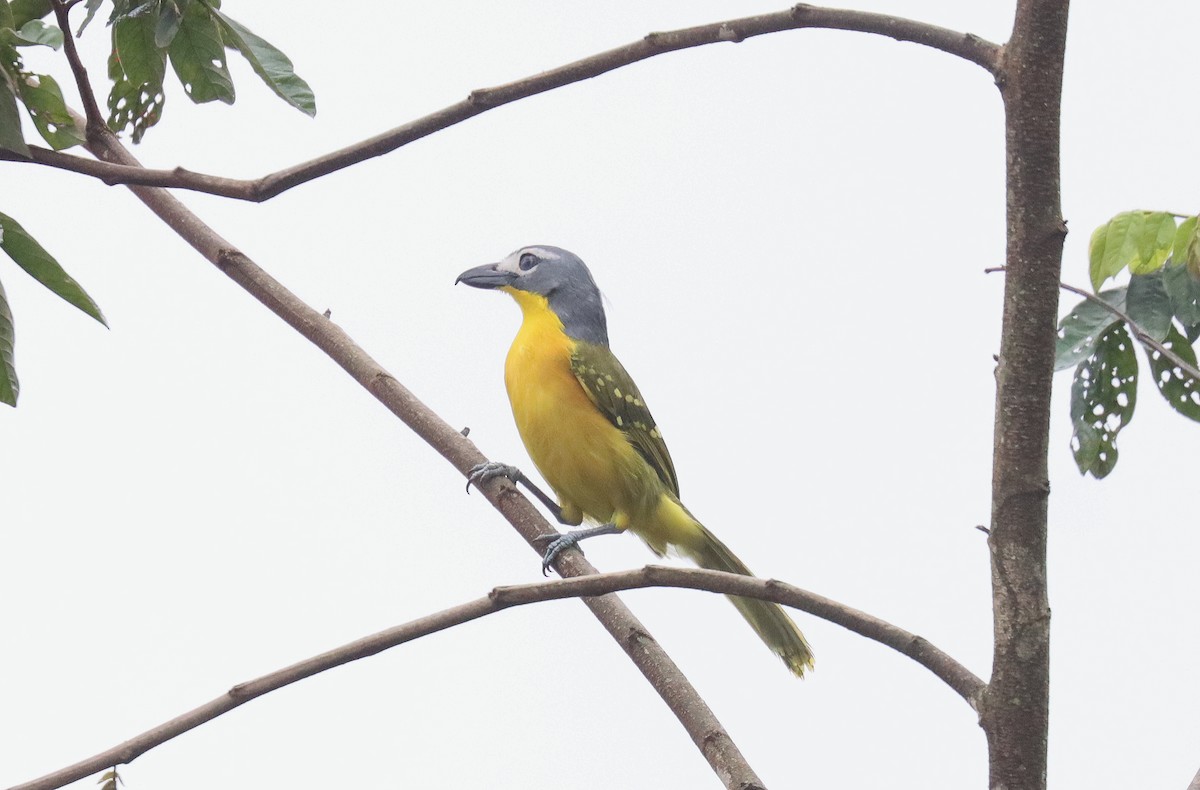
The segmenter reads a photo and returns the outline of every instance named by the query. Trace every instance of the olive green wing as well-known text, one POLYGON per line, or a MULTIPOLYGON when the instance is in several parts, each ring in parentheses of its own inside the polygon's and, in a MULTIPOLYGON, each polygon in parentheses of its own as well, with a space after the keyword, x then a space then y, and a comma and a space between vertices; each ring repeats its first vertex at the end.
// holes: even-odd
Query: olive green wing
POLYGON ((631 377, 613 353, 605 346, 577 341, 571 357, 572 370, 590 399, 611 423, 623 432, 631 444, 655 471, 663 483, 678 497, 679 487, 673 463, 662 436, 631 377))

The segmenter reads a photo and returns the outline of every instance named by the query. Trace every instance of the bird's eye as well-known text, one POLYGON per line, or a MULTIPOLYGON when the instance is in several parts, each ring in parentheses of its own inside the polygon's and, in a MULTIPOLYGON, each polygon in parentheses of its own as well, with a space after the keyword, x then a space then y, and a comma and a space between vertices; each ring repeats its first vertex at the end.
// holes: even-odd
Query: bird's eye
POLYGON ((523 253, 519 260, 519 268, 523 271, 528 271, 538 264, 538 258, 533 253, 523 253))

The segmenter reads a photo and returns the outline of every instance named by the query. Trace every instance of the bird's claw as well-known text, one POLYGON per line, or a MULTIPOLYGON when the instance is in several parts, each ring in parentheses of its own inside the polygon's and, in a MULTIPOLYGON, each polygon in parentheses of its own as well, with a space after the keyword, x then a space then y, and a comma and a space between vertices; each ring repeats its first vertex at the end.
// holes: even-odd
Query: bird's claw
POLYGON ((544 576, 548 576, 548 571, 551 565, 562 552, 577 545, 582 538, 577 532, 567 532, 565 533, 549 533, 536 536, 536 540, 550 540, 542 555, 542 571, 544 576))
POLYGON ((489 481, 498 477, 505 477, 515 484, 521 474, 517 467, 499 462, 490 461, 475 465, 468 472, 466 487, 468 494, 472 483, 478 488, 489 481))

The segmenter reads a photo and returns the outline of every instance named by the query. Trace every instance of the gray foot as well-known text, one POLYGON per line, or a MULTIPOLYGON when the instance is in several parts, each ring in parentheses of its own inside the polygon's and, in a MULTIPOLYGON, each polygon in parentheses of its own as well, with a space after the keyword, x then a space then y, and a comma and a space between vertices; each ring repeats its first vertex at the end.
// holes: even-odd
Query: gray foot
POLYGON ((477 488, 491 480, 500 477, 505 477, 515 484, 524 476, 517 467, 499 462, 484 462, 471 468, 468 474, 466 489, 469 493, 470 486, 474 484, 477 488))
POLYGON ((543 554, 542 563, 543 575, 548 575, 548 568, 563 551, 575 546, 582 540, 600 535, 614 534, 620 531, 614 524, 605 524, 597 527, 570 531, 562 534, 554 533, 539 535, 538 539, 551 539, 543 554))

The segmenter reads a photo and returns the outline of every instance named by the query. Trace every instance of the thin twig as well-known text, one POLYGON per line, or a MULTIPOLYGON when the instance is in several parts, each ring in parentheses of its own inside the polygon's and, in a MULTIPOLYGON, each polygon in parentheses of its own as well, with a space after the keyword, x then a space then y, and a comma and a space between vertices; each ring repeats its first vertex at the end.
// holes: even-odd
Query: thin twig
POLYGON ((1189 363, 1172 350, 1150 335, 1136 322, 1124 312, 1099 297, 1079 288, 1060 282, 1060 288, 1083 297, 1089 301, 1099 305, 1127 324, 1133 333, 1136 339, 1153 349, 1168 359, 1176 366, 1193 378, 1200 381, 1200 369, 1189 363))
MULTIPOLYGON (((1083 297, 1087 300, 1098 305, 1128 325, 1136 339, 1161 354, 1194 379, 1200 380, 1200 369, 1189 363, 1172 350, 1157 340, 1127 314, 1098 296, 1064 282, 1059 282, 1059 288, 1083 297)), ((984 273, 1006 272, 1006 266, 985 268, 984 273)))
MULTIPOLYGON (((233 179, 181 169, 151 170, 114 163, 99 164, 66 154, 49 155, 43 148, 32 157, 35 163, 89 175, 109 184, 134 184, 185 189, 260 203, 296 186, 384 154, 497 107, 581 81, 666 53, 716 43, 736 43, 761 35, 803 28, 830 29, 869 33, 931 47, 976 64, 1000 79, 1000 46, 974 35, 889 15, 800 4, 784 11, 707 24, 668 32, 652 33, 637 41, 500 86, 475 90, 464 100, 379 135, 257 179, 233 179)), ((75 71, 86 106, 90 92, 85 74, 75 71)), ((92 96, 87 116, 101 118, 92 96)), ((29 162, 9 155, 0 158, 29 162)), ((69 45, 67 57, 72 57, 73 45, 69 45)))
POLYGON ((349 643, 261 677, 236 685, 223 695, 90 758, 9 790, 52 790, 117 764, 128 764, 142 754, 253 699, 312 676, 417 639, 516 606, 574 597, 609 595, 618 591, 654 587, 676 587, 757 598, 791 606, 838 624, 907 655, 930 670, 975 707, 985 683, 926 640, 855 609, 777 581, 703 569, 651 566, 640 569, 495 588, 486 596, 349 643))
POLYGON ((64 52, 68 61, 85 110, 86 122, 85 132, 90 139, 99 129, 106 128, 104 118, 99 108, 87 71, 82 62, 70 30, 69 11, 78 0, 52 0, 52 5, 59 27, 63 34, 64 52))
MULTIPOLYGON (((298 298, 163 189, 131 185, 130 190, 167 225, 241 287, 323 351, 464 475, 475 465, 486 460, 473 443, 441 419, 354 342, 342 329, 298 298)), ((711 709, 655 639, 616 596, 584 598, 584 602, 669 707, 725 786, 747 790, 763 786, 711 709)), ((497 480, 483 486, 483 493, 540 556, 539 537, 553 530, 532 504, 508 484, 497 480)), ((106 129, 88 147, 99 158, 134 168, 139 162, 106 129)), ((562 553, 553 566, 563 577, 597 573, 578 550, 562 553)))

